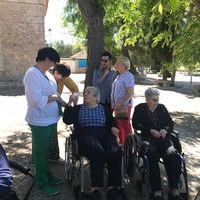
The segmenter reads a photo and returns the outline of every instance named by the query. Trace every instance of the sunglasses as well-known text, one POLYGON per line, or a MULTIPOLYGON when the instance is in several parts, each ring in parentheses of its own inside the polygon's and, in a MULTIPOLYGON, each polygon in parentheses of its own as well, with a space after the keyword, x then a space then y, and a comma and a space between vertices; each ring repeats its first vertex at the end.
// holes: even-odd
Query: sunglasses
POLYGON ((109 60, 102 59, 101 62, 103 62, 107 63, 109 60))

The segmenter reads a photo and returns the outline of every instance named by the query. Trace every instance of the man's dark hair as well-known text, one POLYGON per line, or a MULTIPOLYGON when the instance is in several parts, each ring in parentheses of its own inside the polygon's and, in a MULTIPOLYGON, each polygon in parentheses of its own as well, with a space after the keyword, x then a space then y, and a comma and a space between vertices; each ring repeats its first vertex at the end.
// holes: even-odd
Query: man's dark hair
POLYGON ((59 75, 60 73, 62 77, 67 77, 71 74, 71 70, 69 66, 68 65, 60 64, 56 64, 54 68, 53 69, 53 74, 56 70, 57 71, 59 75))
POLYGON ((101 56, 108 56, 110 61, 111 59, 112 61, 112 56, 109 52, 105 51, 106 52, 103 52, 101 56))
POLYGON ((39 49, 37 54, 36 61, 36 62, 41 61, 45 61, 46 57, 47 58, 51 61, 56 62, 54 63, 60 62, 60 57, 57 51, 51 47, 47 47, 39 49))

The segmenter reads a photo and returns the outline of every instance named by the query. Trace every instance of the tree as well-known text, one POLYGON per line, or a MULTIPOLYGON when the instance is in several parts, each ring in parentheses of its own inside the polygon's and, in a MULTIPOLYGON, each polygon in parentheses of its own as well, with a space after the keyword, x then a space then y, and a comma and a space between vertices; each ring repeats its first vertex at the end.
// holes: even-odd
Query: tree
POLYGON ((105 39, 105 48, 113 52, 126 54, 133 62, 134 66, 140 65, 144 63, 155 66, 158 70, 162 70, 164 75, 165 80, 168 70, 173 74, 173 80, 174 80, 176 68, 182 65, 188 66, 191 65, 188 69, 192 70, 194 66, 199 66, 200 58, 198 51, 200 47, 199 35, 200 27, 199 13, 200 7, 200 0, 155 0, 151 1, 141 0, 110 0, 108 1, 101 1, 102 5, 106 11, 104 19, 105 39))
POLYGON ((104 47, 104 31, 103 20, 105 13, 103 6, 103 0, 78 0, 76 1, 78 5, 82 15, 84 18, 87 25, 88 33, 87 38, 88 58, 88 63, 89 65, 88 70, 86 74, 85 86, 93 84, 92 83, 92 78, 93 72, 95 67, 99 65, 100 57, 104 47))

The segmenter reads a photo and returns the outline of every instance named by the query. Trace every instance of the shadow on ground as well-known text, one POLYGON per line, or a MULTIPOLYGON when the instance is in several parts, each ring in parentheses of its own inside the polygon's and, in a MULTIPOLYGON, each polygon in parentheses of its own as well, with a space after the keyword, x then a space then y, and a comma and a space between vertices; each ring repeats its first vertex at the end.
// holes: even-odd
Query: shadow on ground
MULTIPOLYGON (((179 112, 173 112, 171 114, 175 122, 175 129, 179 131, 182 144, 185 155, 187 166, 188 171, 189 189, 191 195, 191 199, 193 199, 197 192, 199 186, 200 176, 200 159, 199 155, 200 151, 200 122, 200 116, 196 114, 179 112)), ((15 134, 7 137, 3 140, 2 144, 6 151, 9 158, 10 159, 17 161, 28 166, 33 170, 33 166, 31 154, 31 136, 30 132, 15 132, 15 134)), ((45 200, 49 199, 56 200, 74 200, 71 188, 66 181, 63 185, 59 186, 60 191, 61 189, 61 194, 55 197, 50 197, 41 193, 35 186, 30 199, 35 200, 45 200)), ((30 184, 31 179, 25 177, 21 174, 14 172, 15 188, 20 197, 22 197, 30 184)), ((133 185, 125 185, 125 186, 129 200, 135 199, 141 199, 139 193, 135 190, 133 185)), ((53 172, 59 177, 64 177, 64 162, 51 164, 53 172)))

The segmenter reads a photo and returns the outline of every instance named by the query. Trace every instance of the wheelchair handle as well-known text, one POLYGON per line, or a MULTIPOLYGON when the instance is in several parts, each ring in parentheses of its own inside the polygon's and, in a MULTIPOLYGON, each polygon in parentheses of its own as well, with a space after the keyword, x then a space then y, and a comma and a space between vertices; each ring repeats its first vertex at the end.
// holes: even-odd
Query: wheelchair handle
POLYGON ((10 167, 11 167, 21 172, 26 175, 29 175, 31 173, 31 169, 24 165, 22 165, 14 161, 10 160, 9 159, 9 163, 10 167))
POLYGON ((24 165, 20 164, 15 161, 10 160, 8 161, 10 166, 10 167, 17 170, 21 172, 25 175, 28 175, 30 178, 31 176, 32 182, 26 193, 25 198, 24 196, 24 200, 28 200, 29 197, 34 186, 36 181, 34 176, 32 175, 31 170, 30 168, 24 165))

